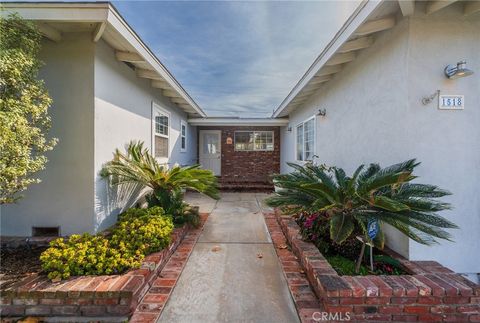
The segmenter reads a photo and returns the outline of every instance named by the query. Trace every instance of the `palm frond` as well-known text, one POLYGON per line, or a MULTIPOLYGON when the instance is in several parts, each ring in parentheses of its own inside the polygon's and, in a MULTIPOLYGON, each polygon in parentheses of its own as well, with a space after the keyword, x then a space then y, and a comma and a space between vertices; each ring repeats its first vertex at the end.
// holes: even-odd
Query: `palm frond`
MULTIPOLYGON (((417 177, 412 174, 414 170, 419 164, 414 158, 403 162, 382 168, 377 164, 371 164, 366 168, 362 165, 355 170, 352 177, 348 177, 342 168, 320 166, 309 164, 303 166, 295 164, 289 164, 295 171, 289 174, 275 176, 275 185, 283 189, 267 200, 268 204, 275 207, 288 207, 292 210, 305 210, 311 212, 323 212, 329 216, 330 222, 331 240, 341 242, 354 232, 354 227, 359 228, 367 238, 367 221, 374 219, 391 225, 415 241, 424 244, 436 243, 438 239, 451 240, 451 234, 443 229, 458 228, 455 224, 435 213, 452 208, 450 204, 436 199, 451 194, 433 185, 410 183, 417 177)), ((373 241, 377 247, 383 247, 383 231, 373 241)))
POLYGON ((413 183, 405 183, 401 185, 396 194, 399 198, 404 197, 416 197, 433 198, 437 198, 450 195, 452 194, 449 191, 443 190, 434 185, 421 184, 413 183))
POLYGON ((114 153, 113 159, 109 162, 105 164, 100 173, 101 176, 110 178, 112 184, 117 185, 128 183, 139 183, 154 190, 162 190, 168 192, 172 192, 184 189, 189 189, 197 191, 215 199, 219 199, 219 193, 217 179, 211 171, 200 169, 198 165, 182 167, 176 165, 169 169, 166 165, 161 164, 150 154, 148 149, 144 147, 144 142, 132 141, 126 145, 125 153, 117 149, 114 153))

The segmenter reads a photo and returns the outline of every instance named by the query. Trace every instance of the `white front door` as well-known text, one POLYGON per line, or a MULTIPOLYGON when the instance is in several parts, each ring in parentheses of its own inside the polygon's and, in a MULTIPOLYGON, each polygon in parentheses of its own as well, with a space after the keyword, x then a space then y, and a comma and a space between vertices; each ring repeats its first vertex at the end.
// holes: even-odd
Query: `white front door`
POLYGON ((199 161, 202 168, 211 170, 217 177, 221 175, 221 130, 200 130, 199 135, 200 136, 199 141, 200 150, 199 153, 199 161))

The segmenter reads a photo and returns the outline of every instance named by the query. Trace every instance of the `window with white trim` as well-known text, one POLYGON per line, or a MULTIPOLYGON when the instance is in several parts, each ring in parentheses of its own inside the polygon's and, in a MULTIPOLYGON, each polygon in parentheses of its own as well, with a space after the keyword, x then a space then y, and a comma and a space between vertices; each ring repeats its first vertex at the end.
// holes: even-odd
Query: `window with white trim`
POLYGON ((153 144, 154 156, 158 158, 168 158, 169 150, 169 135, 170 131, 169 127, 170 123, 170 117, 169 113, 163 110, 156 106, 154 106, 153 111, 153 120, 152 118, 154 133, 153 144))
POLYGON ((296 126, 296 159, 299 161, 307 161, 312 160, 314 154, 315 142, 315 117, 313 117, 296 126))
POLYGON ((181 122, 180 131, 181 148, 181 152, 186 152, 187 148, 187 126, 186 122, 182 120, 181 122))
POLYGON ((273 131, 235 131, 234 136, 235 134, 235 151, 274 151, 274 136, 273 131))

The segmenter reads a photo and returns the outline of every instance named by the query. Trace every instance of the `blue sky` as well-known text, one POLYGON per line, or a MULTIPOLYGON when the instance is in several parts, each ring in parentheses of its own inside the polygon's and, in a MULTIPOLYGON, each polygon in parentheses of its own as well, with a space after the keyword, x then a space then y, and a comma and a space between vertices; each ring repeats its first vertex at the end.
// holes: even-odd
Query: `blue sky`
POLYGON ((277 107, 355 8, 358 2, 351 1, 289 2, 194 2, 120 1, 113 3, 128 22, 201 107, 211 116, 267 117, 277 107))

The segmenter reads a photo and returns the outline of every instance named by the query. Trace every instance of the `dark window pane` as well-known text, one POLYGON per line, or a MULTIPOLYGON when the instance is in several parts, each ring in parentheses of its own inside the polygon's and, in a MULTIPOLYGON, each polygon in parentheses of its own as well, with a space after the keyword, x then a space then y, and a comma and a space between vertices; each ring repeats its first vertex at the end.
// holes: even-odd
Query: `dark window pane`
POLYGON ((235 132, 235 150, 240 151, 244 151, 253 150, 254 148, 254 133, 245 131, 246 132, 241 131, 243 132, 235 132))
POLYGON ((296 132, 297 140, 297 160, 303 160, 303 144, 304 146, 303 137, 304 133, 303 132, 303 125, 301 125, 297 127, 297 134, 296 132))

